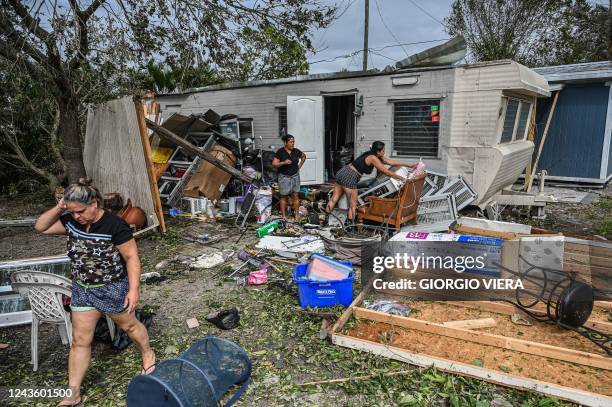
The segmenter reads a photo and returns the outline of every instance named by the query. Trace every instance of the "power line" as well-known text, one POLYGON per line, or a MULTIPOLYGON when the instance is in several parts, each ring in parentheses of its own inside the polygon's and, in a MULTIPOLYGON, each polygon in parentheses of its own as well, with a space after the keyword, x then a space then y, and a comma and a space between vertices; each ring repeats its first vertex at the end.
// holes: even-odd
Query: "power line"
POLYGON ((413 0, 409 0, 412 4, 424 13, 437 22, 446 28, 447 28, 446 24, 431 14, 420 6, 413 0))
MULTIPOLYGON (((368 48, 368 52, 376 52, 381 51, 385 49, 390 48, 401 46, 415 45, 429 43, 444 41, 446 41, 449 39, 434 39, 436 40, 431 40, 414 42, 404 43, 384 46, 379 48, 368 48)), ((328 62, 333 62, 339 59, 344 59, 353 57, 363 52, 362 48, 347 54, 340 55, 335 57, 331 59, 326 59, 309 62, 310 65, 319 63, 328 62)))
POLYGON ((324 41, 324 40, 329 28, 335 24, 350 8, 356 1, 357 0, 348 0, 348 4, 347 5, 335 18, 325 29, 321 38, 319 42, 322 46, 324 41))
MULTIPOLYGON (((396 42, 399 44, 400 42, 387 25, 383 17, 380 9, 378 0, 375 0, 376 6, 377 11, 380 19, 383 25, 396 42)), ((404 47, 400 45, 407 57, 408 56, 410 55, 408 53, 404 47)))

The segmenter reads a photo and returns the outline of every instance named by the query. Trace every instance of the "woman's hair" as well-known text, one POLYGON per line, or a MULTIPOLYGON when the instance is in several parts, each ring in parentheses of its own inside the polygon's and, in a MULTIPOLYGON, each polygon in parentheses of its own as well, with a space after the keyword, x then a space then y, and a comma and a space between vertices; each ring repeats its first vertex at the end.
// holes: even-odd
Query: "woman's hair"
POLYGON ((281 138, 284 143, 286 143, 291 139, 295 139, 295 137, 294 136, 290 134, 287 134, 285 135, 281 138))
POLYGON ((370 152, 375 153, 379 152, 381 150, 385 147, 385 143, 381 141, 376 141, 372 143, 370 150, 370 152))
POLYGON ((86 205, 90 205, 95 201, 98 203, 98 207, 103 208, 103 197, 97 188, 92 185, 92 179, 80 178, 77 183, 70 184, 64 191, 64 203, 74 202, 86 205))

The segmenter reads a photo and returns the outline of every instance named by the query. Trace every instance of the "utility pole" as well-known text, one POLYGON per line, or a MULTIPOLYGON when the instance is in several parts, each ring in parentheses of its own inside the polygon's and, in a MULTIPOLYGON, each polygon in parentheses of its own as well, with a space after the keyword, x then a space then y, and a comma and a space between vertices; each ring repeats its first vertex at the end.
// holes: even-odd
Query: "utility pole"
POLYGON ((365 10, 364 31, 364 35, 363 58, 363 65, 362 70, 367 72, 368 62, 368 44, 369 22, 369 0, 365 0, 365 10))
POLYGON ((608 20, 608 60, 612 60, 612 0, 609 0, 609 6, 608 15, 609 13, 608 20))

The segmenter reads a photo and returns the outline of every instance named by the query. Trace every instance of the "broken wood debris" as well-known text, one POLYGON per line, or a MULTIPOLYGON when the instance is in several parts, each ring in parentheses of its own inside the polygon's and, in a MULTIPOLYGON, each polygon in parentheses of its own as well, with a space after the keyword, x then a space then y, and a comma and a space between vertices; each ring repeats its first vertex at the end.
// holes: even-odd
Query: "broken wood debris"
POLYGON ((161 137, 183 148, 187 151, 220 168, 237 178, 247 183, 251 184, 260 185, 260 181, 246 175, 210 154, 195 146, 191 143, 175 134, 169 130, 159 125, 148 119, 145 119, 148 128, 152 130, 161 137))

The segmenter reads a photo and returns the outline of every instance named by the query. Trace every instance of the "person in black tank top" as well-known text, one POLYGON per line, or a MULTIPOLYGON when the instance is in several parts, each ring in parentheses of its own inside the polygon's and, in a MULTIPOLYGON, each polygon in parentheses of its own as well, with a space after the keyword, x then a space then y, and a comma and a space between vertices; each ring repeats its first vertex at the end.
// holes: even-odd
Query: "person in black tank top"
POLYGON ((370 150, 360 155, 349 164, 340 169, 336 174, 333 194, 327 205, 326 209, 328 213, 332 212, 342 195, 346 194, 349 200, 349 204, 348 219, 353 220, 356 212, 357 204, 357 185, 363 174, 371 174, 373 169, 376 168, 378 172, 401 181, 406 181, 404 178, 387 169, 385 165, 396 166, 403 166, 412 168, 416 167, 417 163, 411 164, 389 159, 385 155, 385 145, 382 141, 377 141, 372 144, 370 150))

